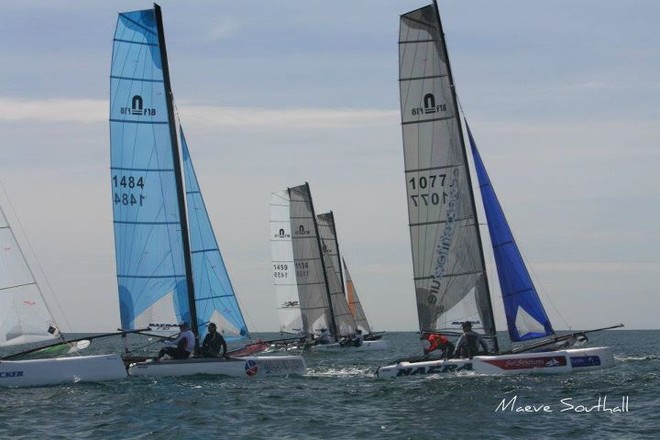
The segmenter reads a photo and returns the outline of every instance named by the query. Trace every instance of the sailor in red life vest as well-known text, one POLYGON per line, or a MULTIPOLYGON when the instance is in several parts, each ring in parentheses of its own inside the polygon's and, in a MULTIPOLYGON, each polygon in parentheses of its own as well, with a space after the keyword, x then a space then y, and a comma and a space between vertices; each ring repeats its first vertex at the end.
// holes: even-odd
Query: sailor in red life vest
POLYGON ((454 349, 454 344, 447 339, 444 335, 437 333, 422 333, 420 337, 424 345, 424 351, 425 357, 429 357, 432 352, 437 350, 441 351, 440 358, 449 359, 453 355, 454 349))

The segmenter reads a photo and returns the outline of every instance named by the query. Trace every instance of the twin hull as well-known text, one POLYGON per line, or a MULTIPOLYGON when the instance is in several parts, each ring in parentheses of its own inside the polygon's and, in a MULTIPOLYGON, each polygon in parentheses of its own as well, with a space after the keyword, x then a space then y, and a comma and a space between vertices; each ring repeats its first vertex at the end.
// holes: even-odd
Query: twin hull
POLYGON ((97 355, 43 359, 10 361, 0 361, 0 386, 19 387, 54 385, 82 382, 100 382, 121 379, 127 377, 125 366, 119 354, 111 355, 97 355))
POLYGON ((588 371, 612 367, 614 363, 614 357, 609 347, 596 347, 594 348, 571 349, 552 352, 531 353, 491 356, 476 356, 471 359, 432 360, 419 362, 402 361, 394 365, 379 367, 375 374, 379 377, 421 376, 428 375, 454 373, 465 373, 489 375, 536 374, 554 374, 578 371, 588 371))
POLYGON ((235 377, 262 378, 276 376, 303 375, 305 371, 305 362, 301 356, 250 356, 246 357, 235 357, 228 359, 199 359, 177 360, 150 361, 131 364, 128 369, 129 376, 184 376, 200 374, 221 375, 235 377))

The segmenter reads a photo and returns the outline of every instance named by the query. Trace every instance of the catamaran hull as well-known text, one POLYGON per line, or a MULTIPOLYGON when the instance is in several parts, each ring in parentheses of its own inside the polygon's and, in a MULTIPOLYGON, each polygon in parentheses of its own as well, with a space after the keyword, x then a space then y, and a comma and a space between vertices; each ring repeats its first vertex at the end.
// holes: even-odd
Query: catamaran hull
POLYGON ((377 340, 369 340, 363 341, 362 345, 358 347, 351 345, 342 345, 338 343, 324 344, 313 345, 310 350, 324 352, 356 352, 363 351, 386 350, 390 348, 389 341, 382 339, 377 340))
POLYGON ((62 384, 84 382, 100 382, 125 378, 127 374, 124 364, 120 356, 116 355, 97 355, 14 361, 0 361, 0 386, 11 387, 22 387, 56 385, 62 384))
POLYGON ((235 357, 228 359, 202 359, 151 361, 131 364, 127 369, 130 376, 148 376, 152 377, 175 376, 186 376, 202 374, 211 375, 221 375, 233 377, 262 378, 276 376, 303 375, 306 369, 304 359, 300 356, 250 356, 241 358, 235 357))
POLYGON ((459 376, 463 373, 482 375, 547 374, 556 374, 579 371, 588 371, 608 368, 614 366, 614 358, 610 347, 596 347, 594 348, 571 349, 552 352, 534 353, 525 353, 508 355, 488 356, 476 356, 471 359, 460 359, 438 360, 416 362, 402 361, 394 365, 379 367, 375 374, 379 377, 400 377, 458 373, 453 376, 459 376))

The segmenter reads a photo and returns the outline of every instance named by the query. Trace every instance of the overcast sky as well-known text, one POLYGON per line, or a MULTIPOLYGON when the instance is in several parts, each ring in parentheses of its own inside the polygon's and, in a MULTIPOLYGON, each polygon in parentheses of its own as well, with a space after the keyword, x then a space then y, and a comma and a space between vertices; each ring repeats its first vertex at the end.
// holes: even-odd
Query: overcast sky
MULTIPOLYGON (((270 193, 309 181, 317 211, 334 210, 342 252, 373 327, 378 330, 417 330, 406 207, 398 96, 398 15, 428 4, 424 0, 216 1, 161 1, 174 95, 211 219, 247 322, 252 332, 277 330, 276 300, 271 278, 268 224, 270 193)), ((593 328, 622 322, 632 329, 658 328, 660 250, 660 1, 572 0, 535 1, 444 0, 440 7, 459 97, 492 180, 555 328, 593 328)), ((16 213, 1 199, 8 216, 24 230, 51 289, 44 287, 50 302, 54 294, 63 310, 55 313, 65 331, 112 331, 119 325, 110 188, 108 109, 110 56, 117 12, 152 7, 148 1, 20 1, 0 1, 0 176, 16 213)), ((493 301, 499 330, 505 330, 501 301, 493 301)), ((491 263, 490 281, 498 280, 491 263)))

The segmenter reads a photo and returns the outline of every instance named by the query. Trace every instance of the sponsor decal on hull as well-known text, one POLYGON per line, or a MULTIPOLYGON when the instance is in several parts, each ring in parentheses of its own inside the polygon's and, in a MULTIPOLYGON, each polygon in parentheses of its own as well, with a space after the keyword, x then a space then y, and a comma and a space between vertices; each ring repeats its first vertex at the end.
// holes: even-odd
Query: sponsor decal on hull
POLYGON ((562 356, 544 356, 544 357, 510 359, 483 360, 483 362, 490 364, 504 370, 515 370, 524 369, 543 368, 562 367, 567 365, 566 357, 562 356))
POLYGON ((245 364, 245 369, 246 375, 250 377, 255 376, 258 372, 259 368, 257 364, 254 360, 247 360, 245 364))
POLYGON ((7 371, 5 372, 0 372, 0 379, 8 378, 21 377, 23 376, 23 371, 7 371))
POLYGON ((593 367, 601 365, 600 358, 599 356, 581 356, 577 357, 570 357, 571 365, 573 367, 593 367))

